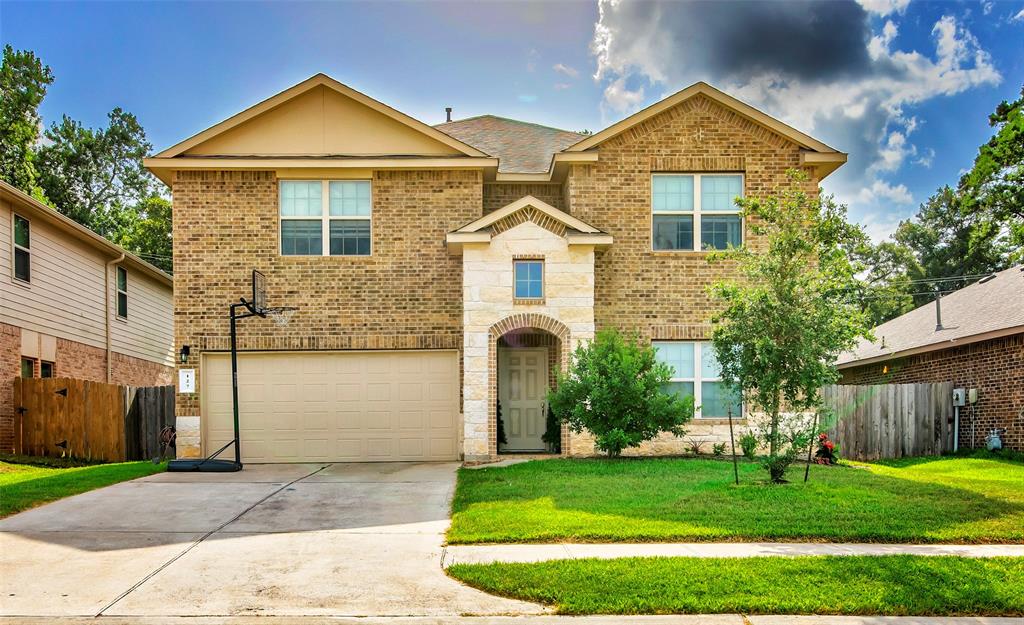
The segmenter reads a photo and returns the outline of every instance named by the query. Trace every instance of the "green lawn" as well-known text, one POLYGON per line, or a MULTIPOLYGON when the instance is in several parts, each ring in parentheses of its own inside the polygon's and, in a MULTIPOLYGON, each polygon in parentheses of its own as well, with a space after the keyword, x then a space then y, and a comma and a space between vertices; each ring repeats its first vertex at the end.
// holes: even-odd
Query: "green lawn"
POLYGON ((155 465, 148 461, 70 467, 62 468, 11 463, 0 461, 0 518, 13 514, 38 505, 112 484, 160 472, 166 468, 166 464, 155 465))
POLYGON ((686 558, 637 558, 606 560, 566 560, 527 564, 454 565, 447 570, 453 577, 489 593, 552 605, 564 614, 719 613, 774 614, 966 615, 1024 616, 1024 558, 975 559, 952 557, 894 556, 871 557, 860 556, 820 557, 716 559, 686 558))
POLYGON ((765 484, 765 472, 755 463, 740 463, 741 486, 734 486, 731 462, 693 459, 565 459, 537 461, 498 468, 460 470, 448 539, 450 543, 591 541, 723 541, 764 540, 886 542, 1024 542, 1024 464, 1002 460, 970 458, 921 458, 866 465, 832 467, 812 466, 810 483, 802 484, 803 467, 791 469, 792 484, 776 485, 765 484))

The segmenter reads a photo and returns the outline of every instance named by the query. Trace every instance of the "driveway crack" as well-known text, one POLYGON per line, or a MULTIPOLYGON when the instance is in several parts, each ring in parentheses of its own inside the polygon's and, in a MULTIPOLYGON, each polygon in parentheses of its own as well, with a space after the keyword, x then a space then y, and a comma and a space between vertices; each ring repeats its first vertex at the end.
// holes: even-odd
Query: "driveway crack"
POLYGON ((324 470, 330 465, 326 464, 311 472, 282 485, 278 488, 246 508, 236 515, 192 542, 189 546, 169 560, 148 574, 97 612, 96 617, 102 617, 104 613, 141 586, 192 550, 211 536, 215 534, 279 493, 291 486, 324 470))

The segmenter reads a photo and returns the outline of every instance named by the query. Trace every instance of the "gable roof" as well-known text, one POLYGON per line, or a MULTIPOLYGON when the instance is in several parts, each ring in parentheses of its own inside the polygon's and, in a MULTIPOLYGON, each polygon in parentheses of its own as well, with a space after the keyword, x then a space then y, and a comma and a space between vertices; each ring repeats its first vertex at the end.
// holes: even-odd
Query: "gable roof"
POLYGON ((172 288, 173 282, 172 276, 108 240, 20 190, 5 181, 0 180, 0 197, 12 203, 12 210, 29 218, 39 218, 72 237, 115 258, 124 253, 125 258, 122 262, 149 275, 168 288, 172 288))
POLYGON ((576 152, 590 149, 618 135, 632 127, 697 95, 702 95, 771 130, 806 149, 821 153, 842 154, 833 148, 796 129, 713 87, 707 83, 700 81, 616 123, 601 131, 582 140, 566 149, 567 152, 576 152))
POLYGON ((385 116, 449 147, 465 156, 484 157, 488 155, 474 147, 435 129, 430 126, 345 85, 322 73, 318 73, 310 78, 263 101, 157 154, 154 158, 167 158, 180 157, 193 148, 217 136, 221 135, 318 87, 324 87, 361 104, 385 116))
POLYGON ((600 230, 530 195, 528 195, 490 213, 459 228, 454 232, 465 233, 481 231, 514 213, 528 207, 532 207, 565 226, 581 233, 594 234, 601 233, 600 230))
MULTIPOLYGON (((549 219, 564 228, 564 236, 570 245, 590 245, 602 248, 614 242, 612 236, 532 196, 528 195, 446 234, 446 242, 450 250, 458 252, 463 244, 472 243, 488 243, 494 234, 502 230, 502 222, 522 211, 530 213, 525 220, 535 221, 537 212, 543 216, 540 222, 549 219)), ((550 229, 547 225, 542 227, 550 229)))
POLYGON ((483 115, 436 125, 436 129, 477 148, 499 159, 498 172, 503 173, 544 173, 549 171, 553 155, 580 141, 586 136, 578 133, 527 122, 491 115, 483 115))
POLYGON ((1010 334, 1024 333, 1024 264, 1001 271, 941 298, 941 310, 942 330, 936 330, 936 304, 929 303, 880 325, 873 330, 876 340, 872 342, 862 339, 854 349, 841 355, 837 363, 840 368, 856 366, 903 356, 946 348, 1010 334))

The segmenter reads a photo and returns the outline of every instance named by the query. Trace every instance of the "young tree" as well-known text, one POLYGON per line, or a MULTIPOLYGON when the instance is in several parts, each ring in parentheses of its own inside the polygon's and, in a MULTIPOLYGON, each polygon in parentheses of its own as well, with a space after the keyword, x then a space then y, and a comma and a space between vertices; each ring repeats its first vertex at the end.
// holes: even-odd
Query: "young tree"
POLYGON ((654 348, 634 335, 624 337, 612 328, 600 331, 593 341, 580 344, 575 351, 568 373, 559 375, 557 388, 548 394, 551 409, 576 432, 589 431, 595 436, 597 447, 612 457, 620 455, 622 450, 653 438, 662 432, 670 432, 678 436, 684 435, 683 426, 692 419, 694 411, 693 398, 664 393, 662 389, 670 380, 673 372, 669 366, 657 361, 654 348))
POLYGON ((710 293, 725 306, 714 318, 713 344, 723 379, 766 413, 765 435, 770 453, 764 462, 773 482, 783 481, 785 470, 796 458, 807 434, 794 429, 787 431, 782 418, 783 411, 804 412, 819 407, 819 388, 839 379, 834 364, 839 354, 855 345, 856 339, 869 333, 866 316, 856 302, 857 282, 845 249, 860 236, 858 228, 847 223, 845 207, 818 193, 807 193, 807 174, 790 170, 791 185, 771 197, 737 199, 752 232, 762 238, 767 248, 753 252, 745 246, 711 254, 710 262, 735 261, 740 279, 717 282, 710 293))
POLYGON ((35 149, 39 139, 41 119, 37 110, 45 96, 48 85, 54 81, 50 68, 46 66, 30 51, 16 51, 9 45, 5 45, 0 70, 0 178, 40 200, 45 201, 45 197, 37 182, 37 170, 35 164, 35 149))

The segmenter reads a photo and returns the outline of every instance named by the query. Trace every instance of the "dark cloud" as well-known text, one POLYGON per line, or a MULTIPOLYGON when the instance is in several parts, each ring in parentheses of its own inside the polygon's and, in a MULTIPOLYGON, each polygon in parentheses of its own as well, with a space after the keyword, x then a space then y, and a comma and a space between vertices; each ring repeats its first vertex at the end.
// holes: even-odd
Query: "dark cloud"
MULTIPOLYGON (((702 74, 739 79, 767 73, 774 73, 811 82, 865 74, 872 69, 866 46, 871 34, 868 15, 860 5, 851 0, 820 2, 786 2, 733 0, 717 2, 621 3, 614 9, 617 23, 646 22, 652 31, 660 32, 671 40, 655 43, 675 53, 678 74, 691 74, 695 70, 702 74)), ((628 42, 617 41, 618 45, 631 46, 628 42)))

